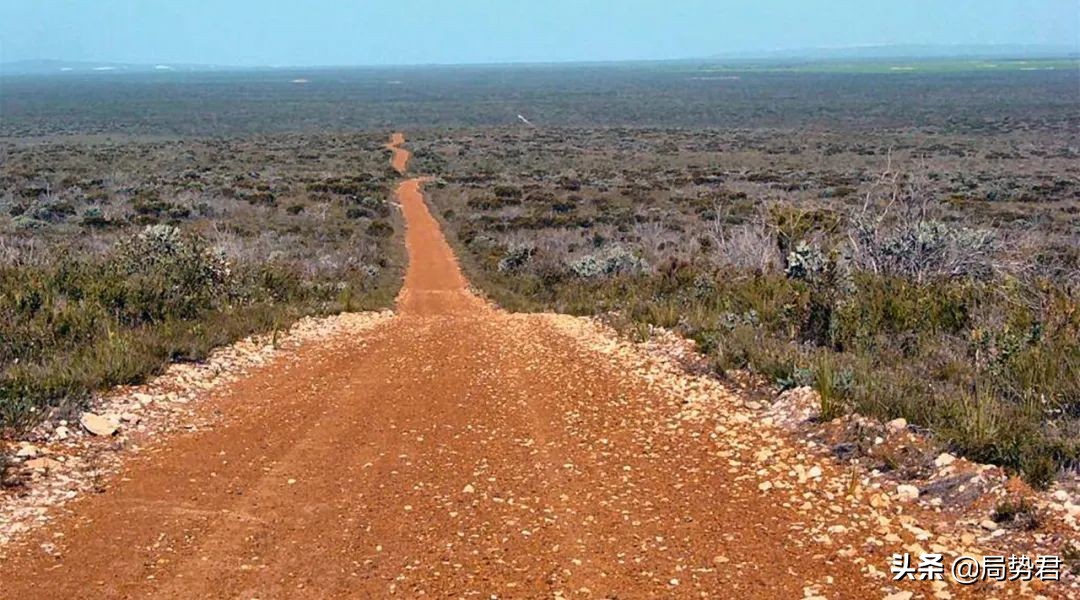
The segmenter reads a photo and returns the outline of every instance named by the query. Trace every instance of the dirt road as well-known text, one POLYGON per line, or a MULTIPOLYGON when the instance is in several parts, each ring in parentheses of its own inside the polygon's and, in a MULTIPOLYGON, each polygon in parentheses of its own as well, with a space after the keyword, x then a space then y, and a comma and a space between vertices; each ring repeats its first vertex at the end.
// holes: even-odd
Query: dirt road
MULTIPOLYGON (((743 462, 772 438, 731 438, 710 420, 683 420, 684 403, 616 354, 604 354, 582 343, 565 320, 549 315, 515 315, 495 310, 469 292, 451 250, 422 200, 420 179, 402 182, 398 194, 407 224, 409 267, 395 319, 342 346, 306 348, 290 368, 265 368, 209 401, 204 410, 225 413, 216 429, 177 437, 129 466, 99 494, 72 503, 66 513, 0 566, 2 598, 477 598, 801 598, 819 593, 827 598, 881 598, 886 581, 863 574, 867 562, 887 570, 882 553, 845 555, 842 544, 812 543, 809 538, 819 522, 764 489, 753 469, 770 467, 743 462)), ((831 502, 833 495, 792 488, 808 502, 831 502)), ((816 519, 828 525, 847 518, 835 511, 816 519)), ((404 170, 408 155, 395 152, 395 166, 404 170)))

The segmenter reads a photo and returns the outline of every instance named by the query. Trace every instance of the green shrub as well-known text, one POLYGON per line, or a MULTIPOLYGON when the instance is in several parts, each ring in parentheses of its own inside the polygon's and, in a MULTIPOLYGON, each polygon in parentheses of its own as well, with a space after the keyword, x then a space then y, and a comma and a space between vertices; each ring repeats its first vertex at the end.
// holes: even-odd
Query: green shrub
POLYGON ((643 259, 629 252, 620 246, 611 246, 599 252, 587 255, 571 263, 570 270, 575 276, 586 279, 590 278, 603 277, 626 274, 636 274, 645 272, 649 267, 643 259))
POLYGON ((535 247, 530 245, 516 244, 510 246, 506 251, 504 255, 499 261, 497 268, 499 272, 506 273, 518 271, 526 265, 532 257, 535 252, 535 247))
POLYGON ((381 220, 375 220, 370 223, 366 230, 367 234, 379 238, 387 238, 393 235, 394 229, 392 225, 385 221, 381 220))
POLYGON ((1008 526, 1008 527, 1030 531, 1038 529, 1041 524, 1042 519, 1033 503, 1025 498, 1018 498, 1003 501, 996 506, 991 516, 992 520, 996 523, 1008 526))
POLYGON ((30 231, 43 229, 48 227, 48 222, 28 216, 24 214, 20 214, 13 219, 14 227, 18 230, 30 231))

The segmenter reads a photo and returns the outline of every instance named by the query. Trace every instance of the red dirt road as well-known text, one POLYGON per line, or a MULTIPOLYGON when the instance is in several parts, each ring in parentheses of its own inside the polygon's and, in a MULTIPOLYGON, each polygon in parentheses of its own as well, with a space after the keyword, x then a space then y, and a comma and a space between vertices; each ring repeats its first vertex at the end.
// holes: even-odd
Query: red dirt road
POLYGON ((385 146, 392 152, 391 165, 399 174, 405 175, 408 162, 410 158, 410 153, 402 147, 405 142, 405 138, 403 133, 397 132, 392 134, 389 143, 385 146))
MULTIPOLYGON (((828 598, 881 598, 883 581, 865 577, 855 559, 806 541, 807 518, 762 494, 756 480, 734 469, 724 436, 710 438, 711 424, 672 426, 681 405, 612 359, 603 361, 544 316, 514 315, 491 308, 471 293, 415 179, 403 182, 398 191, 407 224, 409 266, 396 318, 339 347, 309 347, 289 367, 263 369, 208 402, 205 410, 226 413, 216 429, 175 437, 150 456, 132 461, 104 492, 70 504, 67 512, 0 565, 1 598, 493 598, 803 598, 807 586, 820 585, 828 598), (55 557, 38 549, 43 541, 57 545, 55 557)), ((395 165, 404 168, 408 155, 395 152, 395 165)), ((880 554, 868 559, 887 571, 880 554)))

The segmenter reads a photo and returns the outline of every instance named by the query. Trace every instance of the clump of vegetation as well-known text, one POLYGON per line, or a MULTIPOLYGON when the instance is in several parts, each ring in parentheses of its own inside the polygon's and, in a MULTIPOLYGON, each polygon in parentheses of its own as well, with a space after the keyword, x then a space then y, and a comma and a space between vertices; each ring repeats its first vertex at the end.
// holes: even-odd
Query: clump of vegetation
POLYGON ((1061 555, 1069 571, 1074 575, 1080 575, 1080 546, 1073 542, 1068 542, 1061 548, 1061 555))
POLYGON ((1035 505, 1029 500, 1025 498, 1004 500, 996 506, 990 518, 997 524, 1026 531, 1033 531, 1040 527, 1042 519, 1035 505))
POLYGON ((10 470, 11 470, 10 459, 7 455, 0 453, 0 488, 14 487, 16 484, 12 477, 10 470))
POLYGON ((589 279, 621 275, 645 273, 648 269, 647 264, 639 257, 629 252, 620 246, 611 246, 599 252, 586 255, 570 263, 569 268, 573 275, 579 278, 589 279))
POLYGON ((522 269, 528 262, 536 251, 533 246, 525 244, 516 244, 510 246, 500 260, 497 267, 499 272, 513 272, 522 269))

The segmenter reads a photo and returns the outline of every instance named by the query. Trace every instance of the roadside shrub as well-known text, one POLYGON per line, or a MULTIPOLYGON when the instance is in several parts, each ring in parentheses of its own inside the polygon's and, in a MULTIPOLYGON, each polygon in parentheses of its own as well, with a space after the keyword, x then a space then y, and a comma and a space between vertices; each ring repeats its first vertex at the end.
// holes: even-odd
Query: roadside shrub
POLYGON ((884 273, 902 275, 921 279, 930 274, 952 276, 968 276, 986 278, 993 269, 988 258, 995 250, 995 236, 991 231, 955 227, 936 221, 921 221, 909 226, 905 226, 886 236, 874 251, 880 258, 880 265, 884 273))
POLYGON ((525 266, 530 260, 535 252, 535 246, 524 244, 514 244, 507 249, 504 255, 499 261, 497 268, 500 273, 505 273, 516 272, 525 266))
POLYGON ((521 200, 519 196, 509 195, 499 196, 497 195, 492 197, 488 196, 479 197, 475 197, 468 200, 467 206, 475 210, 493 211, 510 206, 516 206, 521 204, 521 200))
POLYGON ((166 225, 149 226, 138 234, 121 240, 106 264, 106 269, 115 286, 94 290, 106 306, 120 315, 121 322, 130 326, 171 318, 190 319, 235 297, 237 293, 230 266, 221 254, 210 249, 203 238, 181 232, 178 228, 166 225))
POLYGON ((567 213, 575 211, 578 207, 578 201, 572 198, 566 198, 568 199, 557 200, 551 203, 551 209, 557 213, 567 213))
POLYGON ((995 507, 991 517, 994 522, 1012 528, 1030 531, 1038 529, 1042 523, 1042 518, 1034 504, 1026 498, 1006 499, 995 507))
POLYGON ((850 300, 855 288, 847 262, 834 252, 827 256, 816 247, 799 242, 787 256, 785 274, 790 278, 806 282, 810 290, 810 299, 809 310, 805 321, 802 325, 802 338, 820 345, 836 346, 836 324, 834 314, 842 305, 850 300))
POLYGON ((494 195, 498 198, 506 200, 513 200, 520 199, 522 195, 521 189, 515 186, 507 185, 495 185, 493 191, 494 195))
POLYGON ((24 214, 20 214, 13 219, 13 223, 16 230, 30 231, 43 229, 48 227, 48 222, 28 216, 24 214))
POLYGON ((394 227, 384 220, 375 220, 370 223, 366 231, 368 235, 379 238, 387 238, 392 236, 394 232, 394 227))
POLYGON ((575 261, 570 264, 570 271, 577 277, 585 279, 626 274, 639 274, 648 271, 648 265, 643 259, 628 251, 621 246, 616 245, 607 248, 599 252, 587 255, 575 261))
POLYGON ((104 215, 104 214, 100 207, 88 207, 83 213, 81 219, 81 223, 84 227, 97 228, 101 228, 106 227, 112 224, 104 215))

